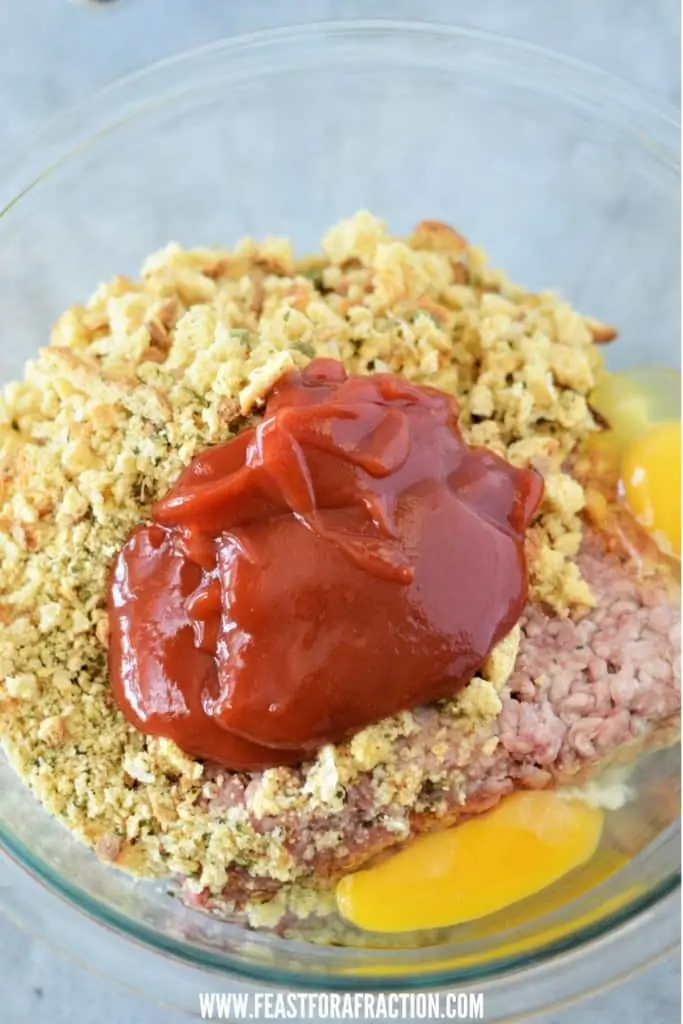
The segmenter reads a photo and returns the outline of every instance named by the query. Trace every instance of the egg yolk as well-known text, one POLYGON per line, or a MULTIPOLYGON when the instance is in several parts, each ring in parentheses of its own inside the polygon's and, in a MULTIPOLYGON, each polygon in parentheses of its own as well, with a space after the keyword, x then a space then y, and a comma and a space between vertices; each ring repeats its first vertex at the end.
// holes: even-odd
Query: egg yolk
POLYGON ((681 426, 679 421, 662 423, 648 430, 627 447, 622 458, 621 475, 624 496, 631 511, 664 550, 680 555, 681 551, 681 426))
POLYGON ((609 429, 597 437, 596 443, 618 462, 623 498, 635 517, 666 553, 681 555, 681 431, 680 424, 681 402, 681 377, 677 371, 661 367, 643 367, 621 373, 605 374, 591 396, 590 405, 609 423, 609 429))
POLYGON ((521 791, 508 797, 495 808, 454 828, 417 838, 400 851, 376 865, 341 879, 336 894, 339 913, 359 928, 386 933, 457 925, 490 914, 537 893, 592 857, 601 838, 604 812, 583 802, 552 792, 521 791))

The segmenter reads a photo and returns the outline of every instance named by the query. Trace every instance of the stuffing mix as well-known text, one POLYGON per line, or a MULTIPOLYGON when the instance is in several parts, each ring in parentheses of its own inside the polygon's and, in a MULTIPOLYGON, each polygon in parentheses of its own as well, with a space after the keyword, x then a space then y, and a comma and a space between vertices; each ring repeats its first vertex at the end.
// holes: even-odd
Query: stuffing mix
POLYGON ((173 243, 146 260, 139 280, 117 277, 62 315, 21 382, 6 385, 0 408, 0 740, 12 764, 39 800, 102 860, 138 876, 179 879, 185 901, 260 926, 274 926, 287 913, 307 914, 341 876, 412 836, 488 809, 514 789, 577 783, 608 763, 676 738, 679 712, 679 592, 666 562, 614 500, 616 482, 585 445, 602 427, 588 400, 603 369, 599 346, 617 336, 612 328, 577 312, 552 292, 529 293, 489 266, 483 252, 441 221, 422 221, 407 238, 392 237, 378 218, 362 211, 328 231, 319 256, 297 259, 288 240, 242 241, 233 249, 183 249, 173 243), (530 599, 520 620, 456 697, 394 715, 335 745, 325 743, 308 762, 256 772, 231 771, 189 756, 168 739, 143 734, 127 722, 111 695, 107 670, 108 625, 106 594, 109 566, 132 529, 145 520, 195 454, 257 423, 265 397, 283 374, 322 356, 341 361, 351 374, 388 371, 456 397, 464 438, 544 476, 543 502, 526 536, 530 599), (635 573, 629 536, 645 555, 635 573))

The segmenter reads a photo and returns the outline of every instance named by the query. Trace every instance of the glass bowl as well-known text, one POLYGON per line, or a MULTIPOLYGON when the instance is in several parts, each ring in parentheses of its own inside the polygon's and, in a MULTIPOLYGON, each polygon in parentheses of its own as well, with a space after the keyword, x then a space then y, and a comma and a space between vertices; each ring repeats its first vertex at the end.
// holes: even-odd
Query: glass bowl
MULTIPOLYGON (((607 352, 611 366, 679 362, 679 172, 677 118, 604 73, 524 44, 456 28, 391 22, 339 22, 282 29, 221 42, 132 76, 64 114, 0 164, 0 313, 5 338, 0 352, 0 379, 16 378, 62 309, 89 296, 97 282, 118 273, 135 275, 144 256, 173 238, 186 246, 231 242, 244 234, 293 236, 300 253, 313 248, 327 225, 363 206, 381 214, 398 234, 426 216, 444 219, 487 248, 496 263, 530 288, 556 287, 584 311, 620 327, 622 339, 607 352)), ((661 955, 676 942, 679 865, 677 750, 649 758, 638 772, 637 826, 630 837, 633 858, 602 881, 586 876, 566 898, 527 921, 503 914, 492 927, 474 923, 454 931, 446 942, 417 949, 358 949, 321 947, 241 930, 185 908, 153 883, 137 882, 99 863, 36 804, 0 754, 0 846, 65 902, 38 920, 32 885, 12 884, 0 891, 0 899, 17 918, 87 955, 92 965, 128 979, 140 976, 140 944, 146 947, 147 974, 163 987, 164 1001, 197 1012, 189 990, 257 985, 349 989, 485 989, 488 1019, 522 1015, 606 984, 661 955), (111 929, 84 931, 75 907, 111 929)))

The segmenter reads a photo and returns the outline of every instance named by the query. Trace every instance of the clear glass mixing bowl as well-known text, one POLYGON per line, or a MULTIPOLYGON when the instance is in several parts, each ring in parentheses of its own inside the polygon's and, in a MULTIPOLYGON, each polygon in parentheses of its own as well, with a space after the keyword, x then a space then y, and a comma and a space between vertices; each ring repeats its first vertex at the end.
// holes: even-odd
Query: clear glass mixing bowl
MULTIPOLYGON (((0 379, 15 378, 33 352, 47 341, 49 325, 63 308, 88 296, 97 282, 119 272, 134 275, 144 255, 174 238, 187 246, 229 242, 244 234, 293 236, 301 252, 313 248, 326 226, 363 206, 379 213, 399 233, 428 215, 449 221, 488 249, 496 262, 531 288, 557 287, 583 310, 619 326, 622 339, 607 352, 613 366, 651 362, 679 365, 679 194, 678 129, 675 117, 603 73, 528 46, 473 32, 421 24, 344 22, 280 30, 231 40, 162 64, 118 84, 57 119, 0 166, 0 270, 0 379)), ((147 974, 164 986, 164 1000, 190 1009, 187 985, 268 985, 352 988, 486 988, 488 1019, 523 1014, 613 980, 659 955, 676 941, 676 892, 679 882, 677 751, 650 758, 639 774, 637 812, 628 819, 631 862, 598 884, 575 885, 573 898, 526 921, 502 915, 494 928, 475 923, 458 928, 440 945, 408 950, 323 948, 242 931, 182 907, 158 886, 137 882, 102 865, 43 812, 0 757, 0 846, 68 903, 37 925, 73 948, 84 943, 74 906, 113 929, 88 940, 91 963, 135 978, 141 953, 124 935, 148 947, 147 974)), ((0 896, 16 916, 36 925, 31 886, 11 885, 0 896)))

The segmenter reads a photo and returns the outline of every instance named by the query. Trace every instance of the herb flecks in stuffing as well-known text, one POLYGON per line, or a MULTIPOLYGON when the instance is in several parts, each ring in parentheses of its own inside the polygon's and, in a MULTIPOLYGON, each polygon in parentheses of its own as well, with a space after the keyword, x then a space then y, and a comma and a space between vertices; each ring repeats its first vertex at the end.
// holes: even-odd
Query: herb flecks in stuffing
MULTIPOLYGON (((322 241, 323 256, 297 261, 287 240, 241 241, 235 249, 183 249, 173 244, 148 259, 137 282, 120 276, 99 288, 86 305, 70 308, 55 325, 50 342, 27 367, 24 381, 6 386, 0 405, 0 737, 14 765, 46 807, 105 859, 139 875, 186 875, 197 890, 220 893, 231 870, 280 883, 305 875, 306 858, 335 853, 340 834, 334 826, 351 784, 387 809, 380 821, 359 821, 359 830, 406 833, 405 808, 439 810, 447 732, 436 734, 430 764, 420 771, 405 753, 420 714, 405 714, 366 730, 340 748, 326 747, 303 769, 275 769, 245 781, 202 765, 166 741, 143 736, 128 725, 110 698, 106 670, 105 584, 108 565, 127 534, 199 449, 224 440, 258 413, 264 394, 283 372, 320 355, 342 359, 351 373, 390 370, 458 396, 466 437, 545 473, 546 496, 541 515, 529 534, 530 596, 564 615, 579 613, 592 603, 592 594, 576 567, 584 489, 562 470, 567 457, 595 427, 586 399, 600 361, 593 340, 606 332, 551 293, 529 294, 489 267, 482 251, 440 222, 424 221, 409 239, 392 238, 378 219, 363 211, 333 228, 322 241), (330 825, 300 835, 310 849, 295 849, 286 827, 259 827, 266 817, 317 814, 330 825)), ((514 663, 519 637, 516 630, 462 695, 437 713, 457 724, 461 757, 492 757, 497 741, 491 727, 501 707, 499 694, 514 663)), ((449 768, 449 785, 458 787, 458 772, 449 768)))

